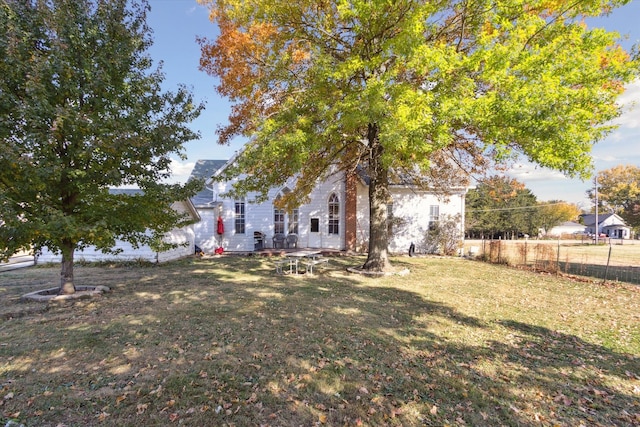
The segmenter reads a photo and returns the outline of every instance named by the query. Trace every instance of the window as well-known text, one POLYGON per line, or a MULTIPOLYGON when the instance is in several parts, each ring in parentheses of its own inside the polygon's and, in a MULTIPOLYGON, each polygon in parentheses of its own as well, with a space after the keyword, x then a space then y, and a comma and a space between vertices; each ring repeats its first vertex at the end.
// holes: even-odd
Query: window
POLYGON ((274 234, 283 233, 285 233, 285 211, 282 209, 274 208, 274 234))
POLYGON ((393 213, 393 202, 389 202, 387 205, 387 231, 389 236, 392 235, 393 231, 393 218, 394 220, 393 213))
POLYGON ((235 201, 235 234, 245 234, 245 201, 235 201))
POLYGON ((319 218, 311 218, 310 223, 310 231, 313 233, 318 233, 319 231, 319 218))
POLYGON ((334 193, 329 197, 328 210, 329 211, 328 232, 330 234, 339 234, 339 200, 336 194, 334 193))
POLYGON ((299 211, 299 209, 294 209, 289 213, 288 218, 288 233, 293 234, 298 234, 299 211))
POLYGON ((429 211, 429 230, 434 230, 439 220, 439 206, 437 205, 431 205, 429 211))

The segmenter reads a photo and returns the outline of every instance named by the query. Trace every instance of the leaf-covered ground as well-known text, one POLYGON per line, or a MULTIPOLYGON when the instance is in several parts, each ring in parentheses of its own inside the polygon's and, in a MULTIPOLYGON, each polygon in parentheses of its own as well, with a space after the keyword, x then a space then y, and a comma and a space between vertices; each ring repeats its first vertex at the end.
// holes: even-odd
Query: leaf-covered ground
POLYGON ((100 298, 44 305, 18 302, 19 295, 55 283, 59 268, 29 268, 0 274, 0 421, 14 420, 27 426, 141 425, 238 426, 414 426, 619 426, 640 425, 640 293, 636 287, 577 282, 462 259, 446 258, 396 258, 394 264, 412 270, 408 276, 374 279, 348 274, 344 267, 362 264, 362 257, 335 257, 327 270, 313 276, 277 275, 269 258, 231 256, 188 260, 160 266, 79 266, 76 270, 76 284, 109 284, 113 291, 100 298))

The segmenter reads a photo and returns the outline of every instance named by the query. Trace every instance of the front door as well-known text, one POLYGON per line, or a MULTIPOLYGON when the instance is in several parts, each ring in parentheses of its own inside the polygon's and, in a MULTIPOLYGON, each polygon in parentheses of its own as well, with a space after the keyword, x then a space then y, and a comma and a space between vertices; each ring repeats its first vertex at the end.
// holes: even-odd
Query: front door
POLYGON ((320 218, 312 217, 310 220, 309 234, 308 247, 311 248, 322 248, 322 238, 320 230, 321 230, 320 225, 320 218))

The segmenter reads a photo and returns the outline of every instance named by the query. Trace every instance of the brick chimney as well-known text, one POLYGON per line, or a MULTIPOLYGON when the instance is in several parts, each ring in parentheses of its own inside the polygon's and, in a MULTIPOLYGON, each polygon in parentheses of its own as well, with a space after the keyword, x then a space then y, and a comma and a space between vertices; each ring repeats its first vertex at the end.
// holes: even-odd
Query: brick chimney
POLYGON ((345 181, 345 249, 348 251, 355 251, 356 247, 357 214, 357 178, 355 172, 346 172, 345 181))

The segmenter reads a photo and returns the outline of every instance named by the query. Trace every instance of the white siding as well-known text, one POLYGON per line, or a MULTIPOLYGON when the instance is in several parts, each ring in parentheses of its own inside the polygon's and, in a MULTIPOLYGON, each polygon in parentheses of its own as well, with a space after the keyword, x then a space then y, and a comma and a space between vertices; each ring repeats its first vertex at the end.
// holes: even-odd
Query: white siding
MULTIPOLYGON (((422 245, 428 230, 430 218, 430 206, 439 206, 439 218, 453 217, 464 212, 464 194, 453 194, 447 197, 441 197, 428 192, 405 188, 392 188, 393 206, 393 217, 400 220, 399 224, 393 226, 390 238, 389 251, 397 253, 407 252, 411 243, 415 244, 418 248, 422 245)), ((461 238, 463 235, 461 228, 461 238)))
MULTIPOLYGON (((266 235, 264 247, 273 248, 274 220, 274 207, 273 202, 282 188, 269 190, 268 200, 262 203, 254 203, 250 194, 245 203, 245 234, 235 234, 235 200, 215 197, 207 208, 199 207, 201 222, 195 225, 196 243, 206 253, 211 253, 221 245, 225 251, 254 252, 254 232, 260 232, 266 235), (219 237, 216 232, 217 219, 219 215, 223 218, 225 233, 219 237)), ((345 250, 345 203, 346 199, 344 173, 336 173, 323 182, 318 183, 310 195, 310 203, 299 206, 298 231, 298 247, 319 248, 345 250), (339 235, 329 235, 329 218, 328 205, 330 196, 334 193, 338 196, 340 206, 339 219, 339 235), (311 233, 311 222, 316 217, 320 225, 317 233, 311 233)), ((433 205, 439 206, 440 217, 458 215, 464 215, 464 197, 466 191, 455 193, 446 198, 440 198, 433 194, 411 188, 391 187, 394 217, 402 221, 402 225, 394 226, 389 248, 390 252, 405 253, 413 241, 419 248, 422 244, 429 224, 429 208, 433 205)), ((359 179, 357 183, 356 216, 356 251, 366 251, 368 246, 369 230, 369 216, 368 187, 359 179)), ((232 182, 214 183, 213 194, 223 194, 230 189, 232 182)), ((286 186, 290 189, 294 188, 295 181, 291 179, 286 186)), ((288 226, 288 215, 285 224, 285 230, 288 226)))
MULTIPOLYGON (((261 203, 255 203, 253 195, 249 195, 245 201, 245 234, 235 234, 235 199, 217 197, 212 204, 213 208, 199 208, 201 222, 195 225, 196 244, 206 253, 212 253, 217 247, 222 246, 225 251, 254 251, 254 232, 260 232, 265 234, 265 247, 269 248, 273 246, 274 224, 274 208, 273 201, 284 187, 270 190, 268 200, 261 203), (218 236, 216 232, 218 215, 222 217, 224 225, 224 235, 218 236)), ((310 195, 311 203, 299 206, 298 229, 298 247, 317 247, 339 249, 344 249, 344 237, 345 217, 344 210, 345 194, 344 175, 339 173, 319 184, 310 195), (328 205, 329 197, 333 192, 338 196, 340 203, 340 222, 338 235, 328 235, 328 205), (311 218, 318 218, 320 223, 319 233, 310 233, 310 226, 311 218)), ((216 194, 222 194, 229 190, 234 181, 215 183, 214 190, 216 194)), ((294 188, 295 182, 292 178, 285 187, 294 188)), ((288 228, 288 214, 284 226, 288 228)))
MULTIPOLYGON (((464 214, 465 192, 452 194, 447 197, 440 197, 434 194, 427 192, 405 187, 392 187, 390 190, 393 202, 393 218, 400 222, 393 226, 389 241, 389 252, 394 253, 407 253, 411 243, 415 244, 418 250, 420 250, 428 230, 430 206, 439 206, 439 212, 440 218, 464 214)), ((360 251, 366 251, 368 247, 369 231, 369 209, 368 188, 361 182, 358 183, 356 249, 360 251)), ((461 217, 461 237, 463 233, 462 225, 465 218, 461 217)))
MULTIPOLYGON (((76 251, 74 255, 74 261, 88 261, 86 262, 113 260, 116 261, 134 261, 163 262, 174 260, 194 254, 194 240, 195 236, 193 225, 189 225, 181 228, 176 228, 166 234, 164 240, 169 243, 175 243, 182 246, 166 251, 160 252, 153 251, 149 246, 145 245, 135 248, 130 243, 118 240, 114 248, 123 250, 117 254, 106 254, 91 246, 83 250, 76 251)), ((62 257, 51 252, 48 248, 44 248, 41 255, 37 257, 39 263, 60 262, 62 257)), ((187 214, 191 214, 183 202, 176 202, 172 207, 179 212, 187 214)))

